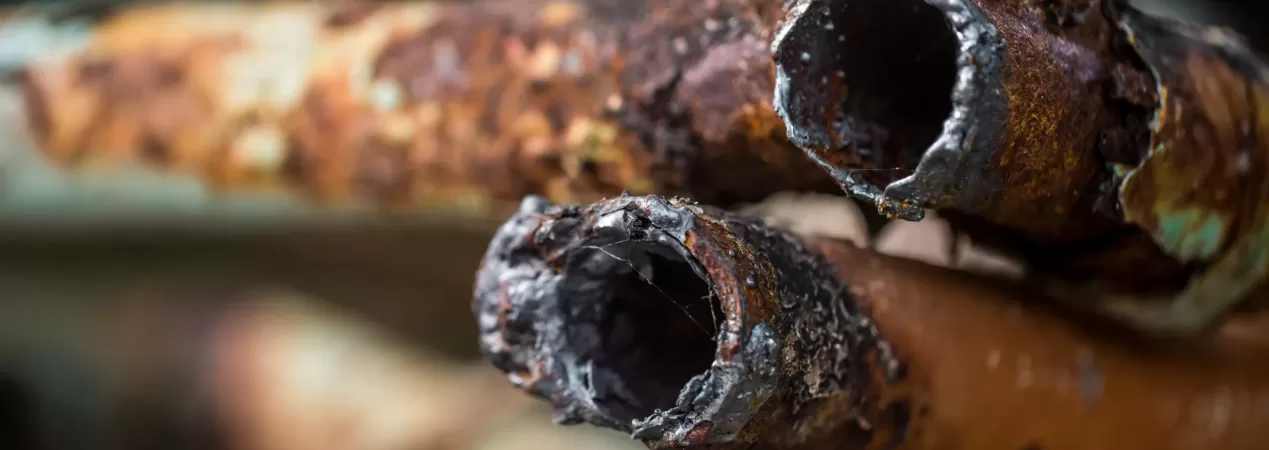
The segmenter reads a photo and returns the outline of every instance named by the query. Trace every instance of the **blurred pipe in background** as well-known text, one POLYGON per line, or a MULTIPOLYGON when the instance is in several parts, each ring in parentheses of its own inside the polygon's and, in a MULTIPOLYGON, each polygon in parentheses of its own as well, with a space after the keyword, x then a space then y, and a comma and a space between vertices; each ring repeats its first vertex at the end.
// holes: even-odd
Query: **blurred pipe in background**
MULTIPOLYGON (((123 8, 79 31, 81 37, 20 64, 22 131, 36 140, 37 160, 54 162, 53 176, 106 178, 103 184, 138 184, 137 178, 167 180, 131 189, 162 197, 186 191, 187 203, 215 204, 245 196, 257 210, 276 208, 265 200, 317 201, 332 208, 453 209, 503 215, 498 205, 535 193, 563 202, 586 202, 627 191, 680 194, 717 205, 756 200, 783 189, 832 191, 834 184, 783 138, 783 125, 769 105, 773 89, 767 47, 780 2, 773 0, 708 3, 681 1, 535 0, 473 3, 277 2, 266 4, 182 3, 123 8)), ((18 31, 38 18, 17 16, 5 26, 18 31)), ((25 35, 15 32, 1 47, 20 47, 25 35)), ((21 164, 7 169, 9 178, 26 178, 21 164)))
MULTIPOLYGON (((411 344, 457 358, 476 358, 474 325, 470 323, 470 298, 474 272, 489 241, 486 229, 438 229, 408 224, 346 227, 296 227, 232 233, 210 230, 186 232, 161 228, 101 227, 93 232, 63 233, 40 233, 39 229, 7 230, 0 234, 0 301, 20 302, 4 289, 36 280, 49 287, 106 284, 109 289, 166 284, 216 284, 277 286, 322 300, 377 322, 411 344)), ((86 287, 75 295, 93 298, 94 292, 86 287)))
POLYGON ((1253 47, 1263 54, 1269 49, 1269 29, 1263 27, 1264 21, 1269 15, 1269 4, 1257 1, 1231 0, 1130 0, 1133 4, 1151 13, 1203 24, 1227 27, 1233 29, 1246 36, 1253 47))

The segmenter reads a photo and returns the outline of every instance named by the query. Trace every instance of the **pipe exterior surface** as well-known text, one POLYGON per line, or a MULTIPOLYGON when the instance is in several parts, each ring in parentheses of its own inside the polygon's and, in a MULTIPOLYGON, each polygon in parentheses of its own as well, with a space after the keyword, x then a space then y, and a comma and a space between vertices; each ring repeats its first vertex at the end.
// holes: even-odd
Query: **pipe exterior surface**
POLYGON ((847 191, 874 200, 882 211, 911 220, 920 219, 925 208, 952 208, 977 215, 1044 241, 1076 241, 1105 233, 1110 224, 1092 214, 1089 194, 1106 177, 1096 150, 1102 130, 1115 131, 1128 127, 1109 94, 1119 62, 1110 51, 1115 25, 1098 13, 1101 1, 1026 2, 991 0, 898 1, 802 0, 792 3, 773 44, 778 73, 777 109, 787 122, 791 138, 830 170, 847 191), (1083 4, 1074 10, 1049 11, 1045 5, 1083 4), (855 171, 861 169, 890 169, 873 173, 855 171))
POLYGON ((1269 68, 1239 37, 1227 31, 1150 16, 1121 1, 1070 1, 933 0, 929 1, 801 0, 790 2, 773 44, 777 69, 776 105, 792 140, 831 174, 849 194, 875 203, 884 215, 919 221, 927 208, 934 208, 977 241, 1023 256, 1041 283, 1053 283, 1055 295, 1150 333, 1188 335, 1214 330, 1230 312, 1263 302, 1256 292, 1269 276, 1269 184, 1264 183, 1269 151, 1264 116, 1269 68))
POLYGON ((1119 178, 1119 208, 1125 220, 1143 228, 1159 246, 1181 261, 1202 266, 1204 270, 1178 294, 1171 304, 1158 305, 1124 302, 1114 305, 1114 312, 1130 317, 1152 317, 1159 327, 1204 331, 1235 309, 1263 308, 1269 296, 1269 200, 1269 64, 1251 50, 1242 37, 1223 30, 1157 18, 1127 8, 1117 17, 1134 50, 1153 74, 1156 92, 1149 144, 1134 165, 1122 164, 1114 167, 1119 178))
POLYGON ((714 203, 757 200, 777 190, 830 190, 834 184, 784 138, 783 124, 771 106, 773 76, 767 48, 780 6, 777 0, 732 0, 719 2, 580 0, 535 0, 526 2, 410 3, 374 2, 146 5, 122 9, 100 22, 78 50, 33 61, 23 70, 29 129, 46 158, 74 172, 134 166, 193 177, 222 191, 298 194, 301 198, 409 207, 425 204, 514 202, 536 193, 560 202, 588 202, 623 192, 683 194, 714 203))
POLYGON ((1127 449, 1257 449, 1269 436, 1263 425, 1269 418, 1269 348, 1252 334, 1220 334, 1181 343, 1140 340, 1054 311, 1040 295, 995 281, 875 253, 836 241, 796 237, 751 219, 678 200, 625 196, 587 206, 554 206, 532 197, 494 239, 479 273, 474 304, 486 356, 520 388, 551 403, 561 424, 586 422, 630 433, 655 448, 886 449, 1014 450, 1029 448, 1127 449))

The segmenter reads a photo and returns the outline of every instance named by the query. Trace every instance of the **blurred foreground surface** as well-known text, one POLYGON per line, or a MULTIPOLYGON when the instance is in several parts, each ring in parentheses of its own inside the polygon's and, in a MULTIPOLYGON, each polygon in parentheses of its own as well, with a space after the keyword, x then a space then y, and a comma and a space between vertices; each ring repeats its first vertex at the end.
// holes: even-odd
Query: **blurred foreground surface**
POLYGON ((623 448, 631 444, 591 429, 548 426, 539 407, 506 387, 502 377, 484 365, 438 357, 415 345, 402 344, 377 327, 284 290, 200 285, 193 283, 120 283, 118 279, 69 283, 28 273, 19 279, 3 276, 5 299, 0 327, 0 405, 6 418, 0 432, 6 449, 315 449, 454 449, 623 448))

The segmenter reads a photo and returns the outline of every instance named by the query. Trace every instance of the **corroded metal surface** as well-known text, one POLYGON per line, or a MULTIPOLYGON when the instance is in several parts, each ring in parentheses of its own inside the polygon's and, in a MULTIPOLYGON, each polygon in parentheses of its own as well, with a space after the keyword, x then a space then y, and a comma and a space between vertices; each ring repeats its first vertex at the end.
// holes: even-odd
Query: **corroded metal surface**
POLYGON ((873 201, 884 214, 919 221, 926 208, 940 209, 955 226, 981 242, 1026 258, 1037 284, 1052 284, 1055 295, 1150 331, 1168 334, 1208 331, 1237 306, 1247 306, 1269 273, 1265 217, 1269 204, 1261 113, 1265 108, 1266 65, 1230 32, 1146 16, 1125 2, 960 0, 880 2, 861 0, 803 0, 791 3, 773 44, 778 72, 775 105, 789 127, 790 136, 854 196, 873 201), (918 31, 899 37, 899 28, 873 24, 904 23, 918 31), (871 44, 879 39, 894 48, 878 50, 871 44))
POLYGON ((1203 330, 1248 298, 1269 279, 1269 66, 1244 43, 1242 38, 1227 31, 1152 17, 1124 7, 1119 19, 1134 49, 1155 75, 1157 98, 1149 145, 1139 164, 1116 167, 1122 176, 1119 194, 1123 218, 1144 228, 1163 249, 1180 260, 1205 267, 1200 276, 1168 302, 1154 307, 1128 303, 1113 305, 1112 311, 1147 322, 1160 329, 1203 330))
POLYGON ((527 2, 427 3, 282 3, 266 5, 183 4, 148 6, 122 11, 102 22, 82 50, 68 57, 33 63, 24 74, 31 128, 48 158, 79 171, 133 164, 195 176, 222 190, 283 191, 329 201, 352 200, 391 205, 468 202, 515 201, 527 194, 541 194, 558 201, 589 201, 625 191, 679 193, 715 203, 757 199, 780 189, 827 189, 833 184, 784 139, 782 123, 771 108, 772 77, 767 49, 770 26, 780 14, 777 0, 733 0, 721 2, 536 0, 527 2))
POLYGON ((1115 225, 1092 211, 1093 195, 1107 174, 1096 148, 1103 134, 1128 127, 1108 96, 1117 64, 1110 52, 1114 27, 1099 12, 1100 2, 1028 2, 988 0, 904 1, 801 0, 792 5, 774 43, 779 78, 776 107, 789 125, 790 136, 814 158, 823 163, 848 192, 874 201, 882 211, 910 220, 920 219, 925 208, 954 208, 1026 234, 1027 238, 1049 242, 1072 242, 1102 236, 1115 225))
POLYGON ((851 396, 870 382, 868 352, 885 351, 874 330, 842 299, 849 296, 824 259, 803 250, 793 237, 739 218, 705 214, 701 208, 676 200, 625 196, 586 207, 556 207, 534 197, 495 237, 477 278, 475 309, 480 321, 482 347, 494 365, 508 373, 516 386, 552 402, 559 423, 587 422, 620 430, 661 446, 762 443, 791 428, 802 430, 779 440, 787 443, 819 437, 856 424, 864 399, 851 396))
POLYGON ((1269 417, 1269 346, 1246 335, 1219 335, 1181 345, 1139 341, 1081 326, 1028 300, 1036 296, 987 280, 902 259, 884 257, 842 242, 800 239, 748 219, 680 201, 651 197, 621 197, 585 207, 553 206, 534 198, 495 237, 479 275, 474 304, 487 357, 521 389, 550 401, 560 423, 586 422, 625 431, 657 448, 895 449, 1008 450, 1035 448, 1126 449, 1256 449, 1269 435, 1262 425, 1269 417))
POLYGON ((1025 257, 1032 269, 1076 280, 1096 275, 1132 289, 1187 276, 1189 272, 1116 216, 1114 178, 1107 161, 1134 161, 1137 145, 1144 145, 1148 108, 1133 105, 1126 99, 1148 95, 1148 74, 1129 65, 1113 45, 1117 29, 1103 14, 1101 1, 1060 1, 1026 2, 985 0, 920 1, 804 0, 791 3, 772 45, 777 68, 776 106, 796 143, 827 169, 848 193, 871 202, 884 214, 919 221, 927 208, 943 210, 951 223, 981 242, 1025 257), (1121 261, 1150 261, 1129 269, 1121 261))

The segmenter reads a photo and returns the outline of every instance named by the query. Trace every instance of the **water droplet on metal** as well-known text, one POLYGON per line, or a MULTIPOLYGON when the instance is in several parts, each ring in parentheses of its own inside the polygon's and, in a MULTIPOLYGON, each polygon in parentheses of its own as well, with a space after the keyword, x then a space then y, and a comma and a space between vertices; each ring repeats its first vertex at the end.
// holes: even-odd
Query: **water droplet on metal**
POLYGON ((746 277, 745 281, 746 285, 750 288, 754 288, 757 286, 757 282, 754 276, 750 275, 746 277))

